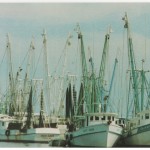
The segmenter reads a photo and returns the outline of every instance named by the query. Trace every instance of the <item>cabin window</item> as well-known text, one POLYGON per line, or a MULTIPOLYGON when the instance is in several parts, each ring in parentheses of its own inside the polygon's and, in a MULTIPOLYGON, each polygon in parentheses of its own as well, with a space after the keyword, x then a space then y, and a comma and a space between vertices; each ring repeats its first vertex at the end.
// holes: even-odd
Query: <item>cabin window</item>
POLYGON ((114 115, 112 118, 113 122, 114 120, 114 115))
POLYGON ((119 124, 121 124, 121 120, 119 120, 119 124))
POLYGON ((104 117, 103 115, 102 120, 105 120, 105 116, 104 117))
POLYGON ((108 120, 111 120, 111 116, 108 116, 108 120))
POLYGON ((149 113, 145 114, 145 119, 149 119, 149 114, 147 114, 149 113))
POLYGON ((123 119, 123 124, 125 124, 125 121, 123 119))
POLYGON ((99 117, 97 116, 95 116, 95 120, 99 120, 99 117))
POLYGON ((140 120, 138 120, 138 125, 140 125, 140 120))
POLYGON ((116 120, 115 122, 117 124, 118 124, 116 120))
POLYGON ((4 126, 4 122, 2 122, 2 126, 4 126))
POLYGON ((90 118, 91 122, 93 120, 93 116, 91 116, 90 118))

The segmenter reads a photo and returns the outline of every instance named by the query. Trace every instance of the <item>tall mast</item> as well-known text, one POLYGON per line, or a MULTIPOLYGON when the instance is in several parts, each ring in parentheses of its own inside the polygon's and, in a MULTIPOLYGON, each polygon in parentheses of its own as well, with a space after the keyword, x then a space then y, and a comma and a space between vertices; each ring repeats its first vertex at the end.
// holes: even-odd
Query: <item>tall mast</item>
POLYGON ((22 110, 22 107, 21 107, 21 91, 19 90, 19 93, 18 94, 19 84, 18 83, 19 83, 19 76, 20 76, 20 73, 22 70, 20 66, 16 74, 15 82, 14 83, 15 85, 14 85, 15 100, 16 100, 16 108, 15 108, 15 111, 17 112, 18 111, 20 112, 20 110, 22 110), (18 95, 19 94, 19 95, 18 95))
POLYGON ((47 104, 48 108, 50 108, 49 113, 51 113, 53 111, 52 108, 53 110, 52 106, 52 102, 50 100, 50 90, 49 75, 48 65, 47 56, 47 44, 46 33, 44 29, 42 36, 43 36, 43 40, 44 52, 43 58, 44 64, 44 70, 45 80, 44 81, 46 82, 44 82, 46 94, 46 101, 48 105, 47 104))
POLYGON ((33 52, 35 49, 33 42, 34 41, 31 41, 29 51, 27 64, 25 76, 23 88, 23 97, 22 104, 21 105, 23 110, 25 108, 24 103, 25 101, 26 103, 27 92, 28 94, 29 89, 27 88, 29 80, 32 79, 31 72, 31 66, 34 64, 31 63, 33 58, 33 52))
POLYGON ((84 92, 83 85, 81 82, 80 89, 78 99, 78 107, 76 111, 76 114, 79 115, 83 115, 84 111, 83 113, 83 104, 84 92))
POLYGON ((82 33, 81 33, 79 24, 78 23, 76 29, 78 36, 78 37, 80 44, 80 54, 81 58, 82 70, 83 81, 84 95, 84 103, 86 103, 85 106, 86 104, 85 108, 87 109, 87 113, 88 112, 92 111, 90 109, 90 102, 91 104, 90 100, 89 87, 89 85, 88 72, 85 53, 84 49, 83 38, 83 37, 82 33))
POLYGON ((126 13, 124 18, 121 19, 123 19, 125 23, 124 28, 128 29, 127 30, 127 39, 128 49, 129 63, 131 68, 131 72, 133 81, 134 95, 134 100, 135 110, 135 114, 139 112, 140 110, 139 102, 138 91, 137 78, 136 67, 133 48, 132 38, 130 32, 129 24, 128 22, 127 13, 126 13))
POLYGON ((91 78, 90 76, 91 80, 91 87, 92 85, 91 90, 92 90, 91 97, 91 112, 95 112, 98 111, 98 105, 99 103, 95 100, 97 100, 96 97, 96 84, 95 80, 94 67, 94 63, 92 58, 90 55, 89 61, 91 65, 91 70, 92 70, 91 74, 91 78))
POLYGON ((6 45, 8 60, 8 64, 9 70, 8 68, 9 74, 9 78, 10 92, 10 102, 9 111, 9 115, 13 115, 13 113, 15 110, 16 103, 15 94, 14 84, 13 69, 12 65, 11 50, 11 45, 9 40, 9 36, 7 33, 7 45, 6 45))
POLYGON ((145 73, 143 69, 143 66, 144 60, 142 60, 142 65, 141 76, 142 80, 141 83, 142 81, 141 86, 141 112, 143 110, 143 106, 144 106, 143 102, 144 98, 144 89, 145 77, 145 73))
POLYGON ((110 85, 108 93, 108 96, 106 98, 107 102, 106 107, 106 112, 108 108, 107 105, 108 104, 110 103, 109 100, 111 94, 113 82, 114 80, 116 68, 118 61, 116 57, 115 61, 113 71, 110 85))
POLYGON ((71 43, 70 42, 71 37, 72 39, 72 35, 69 34, 65 44, 64 51, 65 49, 64 56, 65 54, 63 66, 62 76, 63 78, 60 84, 60 88, 58 100, 60 100, 60 103, 58 107, 57 114, 58 115, 63 115, 64 116, 63 112, 61 112, 61 111, 63 107, 62 106, 64 102, 63 96, 64 92, 64 88, 65 90, 64 85, 64 78, 65 72, 67 61, 67 57, 68 45, 69 47, 71 43))
POLYGON ((43 117, 44 113, 44 105, 43 94, 43 90, 42 88, 41 93, 40 106, 40 112, 39 123, 39 127, 44 127, 44 123, 43 121, 44 117, 43 119, 44 115, 43 117))
POLYGON ((27 115, 26 126, 27 128, 31 128, 32 124, 32 120, 31 122, 32 116, 32 112, 33 114, 32 109, 33 109, 32 106, 32 85, 31 87, 29 97, 28 103, 27 106, 27 115))
MULTIPOLYGON (((110 38, 111 28, 109 28, 109 30, 107 34, 105 36, 105 40, 103 50, 101 61, 99 73, 99 82, 98 80, 99 88, 99 93, 100 95, 99 96, 102 104, 103 104, 103 100, 104 96, 103 92, 104 84, 105 68, 106 68, 106 60, 108 52, 109 46, 109 42, 110 38)), ((104 111, 103 106, 102 107, 102 111, 104 111)))

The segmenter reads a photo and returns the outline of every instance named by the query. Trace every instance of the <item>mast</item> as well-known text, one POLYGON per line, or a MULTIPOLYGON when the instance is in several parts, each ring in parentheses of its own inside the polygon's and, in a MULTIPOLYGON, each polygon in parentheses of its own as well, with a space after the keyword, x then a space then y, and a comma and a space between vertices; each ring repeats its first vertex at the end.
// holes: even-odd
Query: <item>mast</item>
POLYGON ((78 108, 76 112, 78 113, 76 114, 80 116, 81 115, 82 116, 84 112, 83 109, 83 101, 84 103, 83 99, 84 101, 83 97, 84 99, 84 94, 83 83, 81 83, 80 88, 78 99, 78 108))
POLYGON ((53 113, 52 102, 50 100, 50 90, 49 75, 48 64, 47 55, 48 57, 47 52, 47 44, 46 33, 44 29, 42 36, 43 36, 43 40, 44 52, 43 57, 44 65, 45 81, 44 79, 45 82, 44 83, 46 92, 46 96, 47 100, 46 101, 48 105, 47 104, 48 108, 50 108, 49 113, 51 114, 52 111, 53 113))
POLYGON ((14 90, 15 94, 16 104, 16 109, 15 110, 16 112, 20 112, 21 109, 22 111, 21 102, 21 93, 22 95, 21 91, 22 92, 19 88, 19 95, 18 97, 18 92, 19 84, 18 86, 20 73, 22 70, 21 66, 20 68, 19 66, 18 72, 17 70, 15 81, 15 86, 14 84, 15 88, 14 86, 15 92, 14 90), (17 109, 18 107, 18 111, 17 109), (17 100, 18 100, 18 101, 17 102, 17 100))
POLYGON ((73 104, 73 108, 72 112, 73 110, 73 115, 77 114, 76 113, 77 105, 77 97, 76 99, 77 93, 75 87, 75 85, 73 85, 73 102, 74 106, 73 104))
POLYGON ((29 90, 27 87, 28 87, 28 83, 31 78, 32 78, 31 73, 31 68, 33 64, 31 63, 33 58, 33 53, 35 49, 33 42, 34 41, 31 41, 29 51, 27 64, 25 76, 24 80, 23 91, 23 98, 21 106, 22 106, 22 112, 24 110, 25 106, 25 104, 23 103, 25 103, 27 99, 26 100, 27 94, 29 90))
POLYGON ((142 60, 142 65, 141 76, 142 80, 141 83, 141 112, 143 110, 144 106, 144 90, 145 76, 145 71, 143 70, 143 66, 144 60, 142 60))
POLYGON ((114 79, 116 68, 118 61, 116 57, 114 67, 112 75, 111 83, 110 84, 109 90, 108 93, 109 91, 106 101, 107 99, 106 110, 107 112, 108 107, 107 107, 110 102, 109 101, 110 96, 112 89, 112 87, 114 79))
MULTIPOLYGON (((100 97, 100 100, 103 105, 104 98, 104 93, 103 95, 104 91, 103 92, 104 88, 104 80, 105 72, 106 64, 106 60, 108 52, 109 46, 109 42, 110 38, 111 28, 109 28, 109 30, 107 34, 105 36, 105 40, 103 50, 101 61, 99 73, 99 82, 98 80, 99 88, 99 94, 101 94, 97 97, 100 97)), ((104 111, 104 109, 102 105, 102 111, 104 111)))
POLYGON ((9 36, 7 33, 7 45, 6 45, 8 60, 8 64, 9 70, 8 68, 9 74, 9 79, 10 93, 10 101, 9 110, 9 114, 11 117, 14 113, 16 104, 15 93, 15 89, 13 88, 15 88, 14 84, 13 69, 12 65, 11 50, 11 45, 9 40, 9 36))
POLYGON ((39 127, 44 127, 44 121, 43 123, 44 116, 43 115, 44 111, 44 107, 43 94, 43 89, 41 90, 41 94, 40 107, 40 114, 39 123, 39 127))
POLYGON ((66 116, 64 117, 69 118, 70 118, 69 113, 69 108, 70 108, 69 104, 70 106, 69 101, 69 90, 67 86, 66 95, 66 112, 65 110, 66 116))
POLYGON ((135 113, 136 115, 140 110, 139 102, 138 89, 137 78, 136 67, 133 48, 132 38, 130 32, 129 24, 128 22, 127 13, 125 13, 125 17, 122 18, 122 21, 123 19, 125 23, 124 28, 128 29, 127 30, 127 40, 128 50, 129 62, 131 69, 132 78, 133 82, 134 96, 135 113))
POLYGON ((32 86, 31 86, 29 98, 27 106, 27 116, 26 127, 27 129, 31 128, 32 124, 30 123, 32 123, 31 118, 32 120, 32 86))
POLYGON ((95 100, 97 100, 96 97, 96 86, 95 88, 96 84, 95 79, 94 69, 94 65, 92 57, 90 55, 90 57, 89 61, 91 65, 91 69, 92 71, 90 79, 91 79, 91 87, 92 85, 91 90, 92 90, 91 95, 91 112, 97 112, 98 110, 98 105, 99 103, 95 100))
POLYGON ((91 112, 90 106, 91 108, 90 103, 91 103, 90 100, 89 85, 88 72, 85 53, 84 49, 83 38, 83 37, 82 33, 81 33, 79 24, 78 23, 76 29, 78 36, 78 37, 80 44, 80 52, 81 60, 82 70, 83 82, 84 96, 83 100, 85 105, 86 105, 85 108, 86 110, 84 111, 91 112))
POLYGON ((64 54, 65 56, 63 66, 62 76, 63 78, 60 84, 60 89, 59 93, 58 100, 60 100, 60 103, 58 107, 57 114, 58 115, 62 115, 63 116, 64 115, 62 111, 61 113, 63 103, 64 101, 63 97, 64 91, 64 80, 65 72, 67 61, 67 57, 68 45, 69 47, 71 43, 70 40, 72 37, 73 36, 69 34, 65 44, 64 50, 65 50, 64 54))

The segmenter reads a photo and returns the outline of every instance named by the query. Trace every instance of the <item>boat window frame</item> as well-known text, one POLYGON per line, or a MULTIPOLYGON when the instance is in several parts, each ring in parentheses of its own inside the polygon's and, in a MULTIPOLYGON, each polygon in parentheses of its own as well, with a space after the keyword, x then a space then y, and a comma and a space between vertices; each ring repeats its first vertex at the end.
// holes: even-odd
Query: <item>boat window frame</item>
POLYGON ((114 121, 114 116, 112 116, 112 121, 114 121))
POLYGON ((95 116, 95 121, 99 121, 99 116, 95 116))
POLYGON ((141 119, 143 120, 143 115, 141 115, 141 119))
POLYGON ((122 124, 125 124, 125 120, 121 121, 124 123, 122 124))
POLYGON ((121 120, 119 118, 119 124, 121 124, 121 120))
POLYGON ((110 120, 112 119, 112 116, 108 116, 107 119, 110 120))
POLYGON ((138 125, 140 125, 140 120, 138 120, 138 125))
POLYGON ((101 120, 106 120, 106 116, 102 116, 101 120))
POLYGON ((90 116, 90 121, 93 121, 94 120, 94 116, 90 116))
POLYGON ((149 113, 145 113, 145 119, 150 119, 149 113))

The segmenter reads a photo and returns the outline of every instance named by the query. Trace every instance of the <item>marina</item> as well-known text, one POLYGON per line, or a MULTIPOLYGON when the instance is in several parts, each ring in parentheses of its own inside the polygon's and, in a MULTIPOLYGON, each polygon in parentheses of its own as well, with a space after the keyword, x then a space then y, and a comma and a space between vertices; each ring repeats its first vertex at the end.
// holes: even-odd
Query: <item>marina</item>
POLYGON ((133 147, 150 147, 150 142, 149 138, 150 130, 150 70, 149 65, 150 31, 148 27, 150 14, 148 4, 143 3, 139 4, 105 3, 90 4, 80 3, 70 4, 72 3, 48 3, 36 4, 30 3, 22 4, 18 3, 6 4, 0 4, 0 22, 0 43, 1 47, 0 56, 0 143, 1 148, 25 147, 30 148, 34 147, 41 148, 64 147, 88 147, 92 148, 133 147), (134 7, 140 12, 137 14, 130 9, 134 7), (29 8, 29 12, 24 10, 29 8), (107 13, 108 8, 112 8, 107 13), (105 12, 102 16, 101 12, 105 12))

